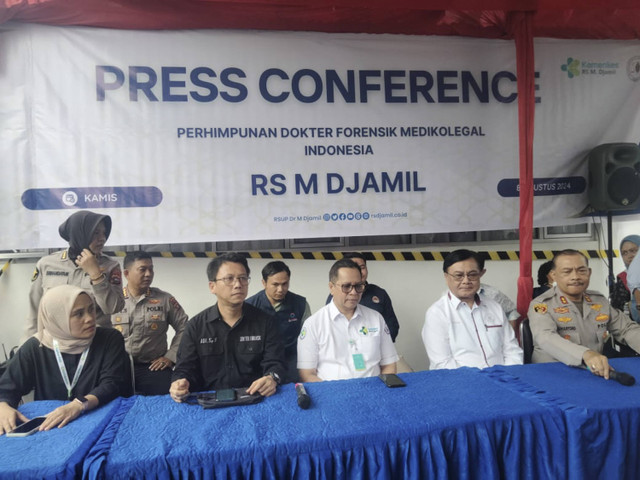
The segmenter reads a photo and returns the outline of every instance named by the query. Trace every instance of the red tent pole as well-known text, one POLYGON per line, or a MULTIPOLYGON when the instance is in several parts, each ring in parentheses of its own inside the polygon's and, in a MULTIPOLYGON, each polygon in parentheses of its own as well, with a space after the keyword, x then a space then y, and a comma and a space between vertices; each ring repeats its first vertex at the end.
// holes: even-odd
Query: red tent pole
POLYGON ((519 164, 520 206, 519 229, 520 259, 520 272, 517 284, 518 285, 517 308, 521 316, 525 316, 532 298, 533 280, 531 275, 532 270, 533 206, 533 145, 535 100, 534 93, 534 57, 533 34, 533 18, 536 12, 514 12, 511 17, 511 27, 515 39, 517 68, 518 111, 519 123, 519 164))

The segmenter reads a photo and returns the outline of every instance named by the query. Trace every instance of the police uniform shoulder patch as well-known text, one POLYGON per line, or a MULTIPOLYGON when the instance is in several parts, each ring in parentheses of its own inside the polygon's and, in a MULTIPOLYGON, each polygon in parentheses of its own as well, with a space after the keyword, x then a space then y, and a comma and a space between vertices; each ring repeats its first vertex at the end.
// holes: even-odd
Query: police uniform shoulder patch
POLYGON ((174 308, 177 310, 181 310, 182 308, 178 301, 173 297, 172 296, 169 300, 169 302, 173 308, 174 308))
POLYGON ((544 303, 540 303, 533 306, 534 310, 536 313, 543 314, 547 313, 547 305, 544 303))
POLYGON ((35 268, 31 279, 32 282, 36 280, 38 277, 40 272, 39 271, 37 268, 35 268))

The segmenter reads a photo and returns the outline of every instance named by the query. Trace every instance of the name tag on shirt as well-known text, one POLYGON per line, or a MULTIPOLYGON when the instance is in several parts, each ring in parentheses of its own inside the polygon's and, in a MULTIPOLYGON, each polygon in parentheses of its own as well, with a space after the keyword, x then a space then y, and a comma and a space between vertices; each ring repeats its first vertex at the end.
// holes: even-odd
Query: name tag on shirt
POLYGON ((363 354, 359 353, 352 355, 354 363, 355 370, 358 371, 363 371, 367 368, 366 367, 364 359, 363 354))

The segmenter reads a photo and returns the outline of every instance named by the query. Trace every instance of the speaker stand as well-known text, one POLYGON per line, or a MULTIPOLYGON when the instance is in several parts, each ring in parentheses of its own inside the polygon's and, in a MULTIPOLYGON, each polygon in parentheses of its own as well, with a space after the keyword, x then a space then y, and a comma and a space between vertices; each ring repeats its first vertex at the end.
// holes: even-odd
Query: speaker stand
POLYGON ((612 247, 613 243, 612 234, 612 214, 610 210, 607 213, 607 228, 608 232, 607 239, 608 246, 607 247, 608 269, 608 277, 609 295, 609 299, 611 299, 614 291, 615 285, 615 279, 613 269, 613 251, 612 247))

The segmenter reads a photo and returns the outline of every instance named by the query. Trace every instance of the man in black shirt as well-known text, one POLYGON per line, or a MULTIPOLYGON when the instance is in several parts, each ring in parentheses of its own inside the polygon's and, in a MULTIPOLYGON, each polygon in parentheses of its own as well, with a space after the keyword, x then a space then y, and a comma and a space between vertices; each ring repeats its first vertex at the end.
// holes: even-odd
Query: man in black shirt
POLYGON ((284 373, 284 352, 275 318, 244 302, 247 295, 250 271, 246 259, 238 254, 227 254, 215 258, 209 264, 207 270, 210 291, 217 296, 218 303, 195 316, 187 324, 179 348, 170 390, 171 398, 180 403, 191 391, 213 390, 247 387, 248 394, 259 393, 264 396, 273 395, 284 373))

